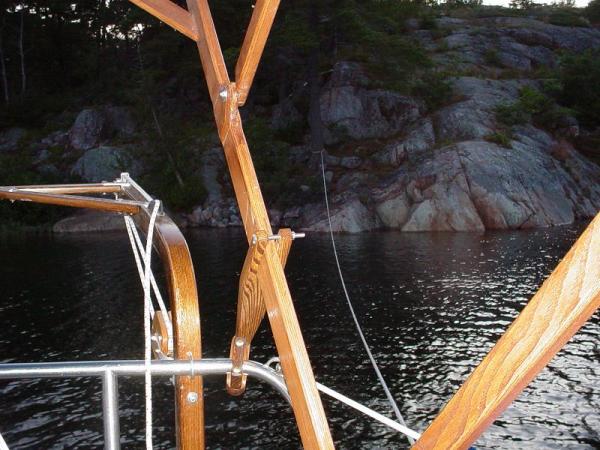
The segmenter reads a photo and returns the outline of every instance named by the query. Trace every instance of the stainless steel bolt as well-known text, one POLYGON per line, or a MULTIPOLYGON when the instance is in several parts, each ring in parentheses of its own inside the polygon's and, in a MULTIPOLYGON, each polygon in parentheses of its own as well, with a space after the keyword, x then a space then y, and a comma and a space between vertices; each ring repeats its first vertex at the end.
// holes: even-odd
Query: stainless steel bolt
POLYGON ((192 391, 187 394, 187 399, 188 403, 196 403, 198 400, 198 393, 192 391))
POLYGON ((219 96, 224 102, 228 97, 228 92, 226 88, 224 88, 219 92, 219 96))

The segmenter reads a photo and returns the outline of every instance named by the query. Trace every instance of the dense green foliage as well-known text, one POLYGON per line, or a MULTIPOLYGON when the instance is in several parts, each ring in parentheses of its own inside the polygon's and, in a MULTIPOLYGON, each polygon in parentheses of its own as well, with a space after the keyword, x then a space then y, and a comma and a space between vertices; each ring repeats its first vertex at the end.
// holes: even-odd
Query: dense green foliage
POLYGON ((521 89, 518 101, 511 104, 507 104, 499 105, 496 109, 497 118, 499 122, 507 126, 522 125, 532 122, 541 127, 551 130, 557 128, 560 124, 562 119, 570 115, 572 112, 565 108, 558 106, 553 98, 545 93, 531 87, 527 86, 521 89))
POLYGON ((589 3, 585 11, 586 16, 592 24, 596 24, 600 23, 600 0, 593 0, 589 2, 589 3))
POLYGON ((583 122, 591 125, 600 123, 600 51, 589 51, 581 55, 573 55, 565 56, 561 64, 560 79, 562 87, 559 95, 562 102, 575 110, 583 122))

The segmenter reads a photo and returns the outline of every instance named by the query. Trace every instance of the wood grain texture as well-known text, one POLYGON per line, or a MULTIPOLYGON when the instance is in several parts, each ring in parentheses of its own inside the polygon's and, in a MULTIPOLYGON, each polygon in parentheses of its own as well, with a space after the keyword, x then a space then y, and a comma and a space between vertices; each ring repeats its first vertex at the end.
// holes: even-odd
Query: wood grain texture
POLYGON ((175 4, 170 0, 129 0, 134 4, 146 11, 160 20, 193 40, 197 40, 197 34, 194 28, 192 18, 189 12, 175 4))
MULTIPOLYGON (((171 219, 164 214, 158 216, 155 223, 155 236, 154 243, 160 254, 167 277, 173 328, 173 343, 175 360, 201 359, 201 335, 199 305, 194 269, 189 249, 183 235, 171 219)), ((177 376, 175 382, 177 448, 184 450, 201 450, 205 447, 203 385, 201 376, 177 376), (190 403, 187 399, 189 392, 195 392, 199 395, 196 403, 190 403)), ((149 225, 150 215, 146 207, 141 213, 132 217, 138 227, 147 234, 149 225)), ((143 199, 135 189, 124 187, 125 192, 134 199, 143 199)))
MULTIPOLYGON (((238 108, 237 89, 230 82, 207 0, 187 0, 188 10, 191 14, 197 36, 196 41, 214 110, 215 119, 228 164, 246 234, 249 242, 257 231, 272 235, 271 226, 243 130, 238 108)), ((282 363, 283 372, 289 387, 292 405, 304 447, 308 449, 333 449, 333 443, 316 385, 281 263, 273 241, 268 241, 265 250, 265 264, 261 264, 258 277, 260 289, 263 293, 275 341, 282 363)))
POLYGON ((158 355, 173 358, 173 350, 169 344, 169 328, 161 311, 157 311, 154 315, 151 328, 153 337, 152 344, 152 348, 155 359, 158 355))
POLYGON ((534 378, 600 306, 600 215, 598 215, 505 333, 415 444, 413 449, 467 449, 534 378))
MULTIPOLYGON (((333 449, 333 443, 312 370, 276 245, 274 241, 268 241, 265 250, 264 264, 259 266, 259 285, 264 297, 267 312, 284 375, 289 389, 293 408, 304 448, 309 449, 333 449)), ((241 124, 238 110, 224 141, 225 154, 245 229, 249 242, 257 231, 264 230, 270 235, 271 227, 241 124)))
POLYGON ((44 193, 29 191, 25 191, 7 187, 0 187, 0 199, 15 201, 28 201, 37 203, 71 207, 93 209, 101 211, 114 212, 132 214, 139 214, 142 203, 135 201, 107 199, 81 196, 44 193))
POLYGON ((220 90, 228 86, 230 82, 220 45, 207 0, 187 0, 188 11, 192 14, 192 18, 194 25, 194 29, 197 34, 196 41, 210 96, 214 107, 219 104, 219 94, 220 90))
MULTIPOLYGON (((11 187, 15 189, 39 193, 52 194, 97 194, 118 193, 122 191, 122 186, 118 183, 90 183, 90 184, 40 185, 29 185, 17 186, 11 187)), ((4 187, 4 189, 10 189, 10 187, 4 187)))
POLYGON ((235 71, 235 78, 239 95, 238 100, 240 106, 244 104, 246 100, 253 81, 277 12, 281 0, 257 0, 254 6, 254 9, 249 26, 247 30, 236 66, 235 71))
MULTIPOLYGON (((230 358, 235 361, 240 357, 244 360, 249 360, 251 343, 266 313, 265 300, 259 285, 258 276, 259 266, 263 259, 266 246, 267 235, 263 233, 257 236, 256 243, 250 247, 241 273, 237 307, 236 331, 231 343, 230 352, 230 358)), ((291 246, 292 240, 292 231, 288 229, 281 229, 278 234, 280 238, 275 243, 281 264, 285 267, 291 246)), ((226 384, 228 392, 232 395, 240 395, 244 393, 247 379, 245 374, 236 375, 228 374, 226 384)))

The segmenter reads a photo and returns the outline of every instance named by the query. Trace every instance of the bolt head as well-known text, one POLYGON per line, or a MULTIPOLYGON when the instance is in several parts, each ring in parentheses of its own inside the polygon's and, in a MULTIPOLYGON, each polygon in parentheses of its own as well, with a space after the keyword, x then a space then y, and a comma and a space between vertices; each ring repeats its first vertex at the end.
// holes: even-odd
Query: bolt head
POLYGON ((219 92, 219 96, 224 102, 228 97, 228 92, 226 88, 224 88, 219 92))
POLYGON ((194 392, 189 392, 187 395, 187 402, 190 403, 194 404, 195 403, 198 401, 198 393, 194 392))

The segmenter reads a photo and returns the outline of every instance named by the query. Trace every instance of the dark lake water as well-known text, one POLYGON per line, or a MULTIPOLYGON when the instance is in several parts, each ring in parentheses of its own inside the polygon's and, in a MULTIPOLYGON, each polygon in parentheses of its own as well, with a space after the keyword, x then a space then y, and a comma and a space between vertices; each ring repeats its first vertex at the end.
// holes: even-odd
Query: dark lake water
MULTIPOLYGON (((422 431, 502 333, 578 236, 581 226, 548 230, 476 234, 423 233, 411 234, 388 232, 338 236, 338 247, 350 294, 373 351, 410 427, 422 431)), ((143 358, 142 292, 125 233, 70 236, 8 234, 0 237, 0 361, 15 362, 143 358)), ((600 321, 597 313, 477 443, 477 449, 600 449, 600 321)), ((320 382, 389 415, 390 411, 353 326, 338 279, 328 236, 313 234, 294 243, 286 272, 316 376, 320 382)), ((94 379, 0 382, 0 429, 11 449, 49 449, 98 448, 102 446, 100 381, 94 379)), ((227 397, 222 380, 206 381, 207 444, 210 449, 297 449, 299 442, 292 414, 282 399, 268 387, 253 382, 243 399, 227 397)), ((247 245, 238 230, 200 230, 187 233, 199 282, 205 357, 226 357, 234 328, 237 282, 247 245)), ((338 448, 355 449, 406 448, 404 438, 332 401, 323 399, 338 448)), ((122 446, 126 449, 143 448, 143 384, 137 380, 122 380, 120 388, 122 446)), ((165 381, 155 380, 155 448, 173 449, 172 387, 165 381)), ((264 323, 253 349, 253 358, 262 362, 275 354, 270 332, 264 323)))

